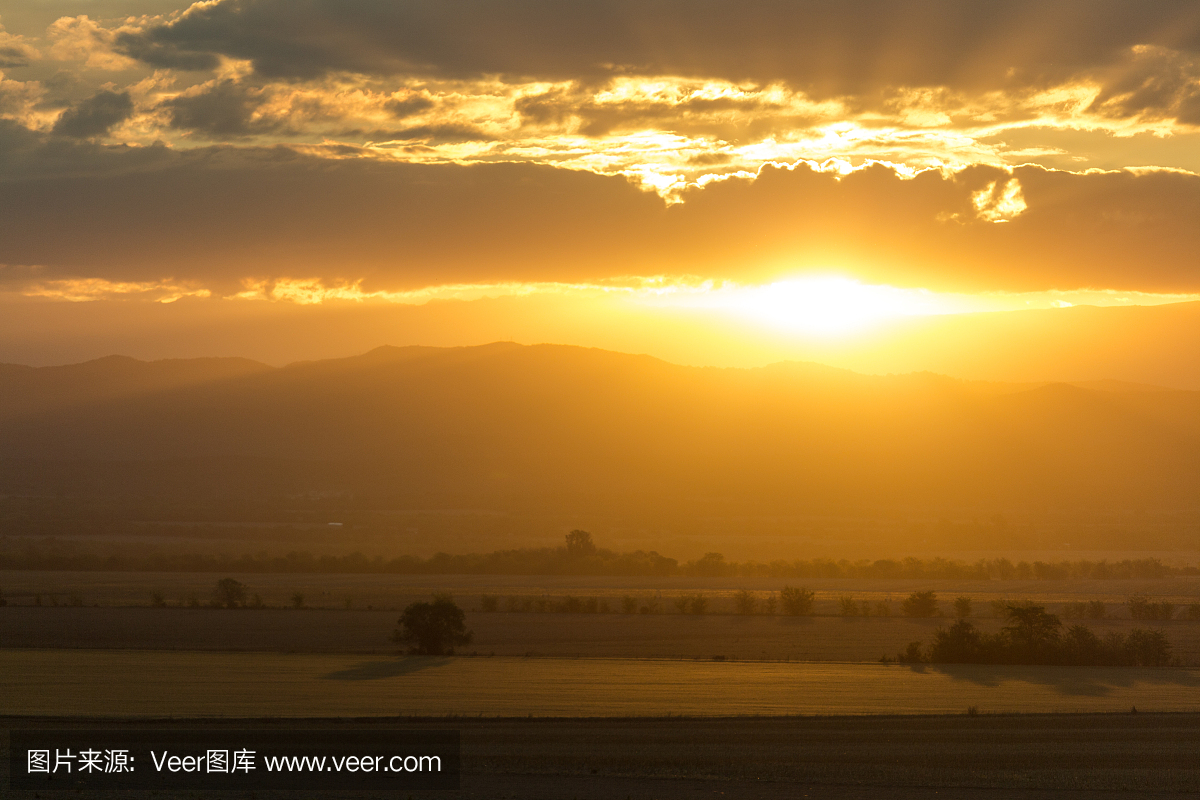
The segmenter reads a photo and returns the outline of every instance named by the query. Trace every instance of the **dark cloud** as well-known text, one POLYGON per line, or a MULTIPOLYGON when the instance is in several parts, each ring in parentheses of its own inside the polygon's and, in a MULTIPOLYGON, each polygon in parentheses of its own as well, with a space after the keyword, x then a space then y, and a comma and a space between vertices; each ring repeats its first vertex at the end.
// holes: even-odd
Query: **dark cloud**
POLYGON ((384 104, 385 109, 397 118, 403 118, 415 115, 432 108, 435 104, 431 99, 422 95, 414 94, 403 98, 393 98, 384 104))
POLYGON ((1145 115, 1152 116, 1169 116, 1188 124, 1198 124, 1196 109, 1200 102, 1200 57, 1161 48, 1141 48, 1104 81, 1102 90, 1091 105, 1090 110, 1110 117, 1125 118, 1145 115))
POLYGON ((382 128, 368 129, 357 128, 340 131, 338 136, 357 139, 367 142, 386 142, 399 141, 420 142, 422 146, 473 141, 490 141, 495 138, 479 128, 467 125, 447 124, 435 124, 396 129, 386 129, 382 128))
POLYGON ((53 128, 53 133, 78 138, 87 138, 105 135, 111 128, 133 115, 134 108, 129 92, 116 93, 104 90, 66 110, 56 122, 53 128))
MULTIPOLYGON (((12 120, 0 118, 0 186, 23 180, 53 179, 71 176, 96 176, 128 173, 165 166, 172 156, 171 151, 161 143, 142 147, 123 145, 105 145, 90 139, 58 136, 31 130, 12 120)), ((69 227, 54 234, 61 236, 69 227)))
POLYGON ((120 50, 155 66, 195 69, 213 68, 218 55, 251 60, 260 75, 276 78, 312 78, 331 71, 457 77, 494 74, 553 80, 592 80, 616 73, 666 75, 763 82, 782 81, 823 95, 854 94, 895 85, 985 89, 1054 81, 1117 63, 1134 45, 1155 45, 1188 52, 1200 51, 1200 7, 1192 0, 1161 0, 1150 5, 1111 0, 998 0, 976 3, 949 0, 897 3, 887 0, 740 0, 605 0, 593 3, 566 3, 556 0, 364 0, 224 0, 194 7, 173 21, 118 38, 120 50))
MULTIPOLYGON (((1154 291, 1199 291, 1200 177, 1169 172, 1076 174, 1023 166, 1012 173, 980 165, 949 176, 931 170, 908 180, 879 165, 841 177, 808 169, 764 168, 757 181, 730 179, 687 192, 683 204, 670 207, 621 178, 517 163, 467 166, 406 164, 359 158, 331 160, 297 154, 287 148, 210 148, 158 155, 135 172, 64 173, 58 178, 25 179, 15 164, 0 196, 0 263, 45 265, 49 276, 93 276, 116 280, 188 280, 233 290, 245 276, 319 277, 331 281, 366 279, 371 287, 404 288, 460 282, 589 280, 635 274, 689 274, 754 281, 801 269, 842 269, 870 282, 964 290, 1035 290, 1091 287, 1154 291), (1000 209, 993 223, 979 214, 977 197, 994 204, 1017 187, 1028 208, 1000 209)), ((74 150, 76 159, 116 159, 111 149, 74 150)), ((26 134, 23 160, 51 158, 26 134)))
POLYGON ((27 48, 14 46, 0 46, 0 68, 15 68, 28 66, 30 60, 27 48))
POLYGON ((265 100, 261 90, 225 79, 216 83, 203 92, 178 96, 162 104, 171 111, 171 124, 173 128, 193 131, 215 138, 236 138, 269 131, 279 126, 273 121, 255 120, 253 115, 265 100))
POLYGON ((599 102, 587 87, 576 85, 568 89, 559 89, 539 94, 520 97, 513 104, 525 123, 563 125, 576 121, 579 132, 591 136, 602 136, 618 131, 654 129, 670 132, 716 135, 728 141, 736 141, 748 135, 763 135, 775 130, 792 131, 813 120, 798 120, 792 115, 785 114, 780 104, 768 102, 754 94, 713 98, 690 95, 680 97, 599 102))

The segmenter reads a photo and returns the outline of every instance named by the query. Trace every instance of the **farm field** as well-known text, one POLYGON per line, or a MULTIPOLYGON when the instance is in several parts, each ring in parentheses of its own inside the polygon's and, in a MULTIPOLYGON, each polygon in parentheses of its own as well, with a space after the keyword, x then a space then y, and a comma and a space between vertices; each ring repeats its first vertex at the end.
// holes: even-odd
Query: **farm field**
POLYGON ((287 606, 296 592, 304 594, 307 606, 330 608, 399 608, 434 592, 449 592, 468 610, 478 607, 480 595, 562 597, 568 595, 606 599, 616 611, 623 596, 635 596, 642 602, 658 597, 663 611, 672 611, 673 598, 702 591, 710 600, 710 612, 732 612, 735 594, 743 589, 759 593, 777 592, 786 585, 805 586, 816 593, 815 614, 836 615, 840 597, 848 595, 871 602, 890 601, 895 615, 900 601, 913 591, 936 590, 948 614, 955 596, 970 596, 979 606, 976 615, 986 615, 990 600, 1033 601, 1050 604, 1102 599, 1116 612, 1129 596, 1139 594, 1184 605, 1200 601, 1200 576, 1179 576, 1150 580, 1001 580, 831 579, 564 576, 340 574, 310 573, 213 573, 2 570, 0 574, 0 589, 12 605, 31 605, 40 594, 43 604, 68 604, 73 594, 85 605, 150 605, 152 592, 160 592, 169 605, 184 604, 192 595, 205 604, 219 578, 232 577, 244 583, 250 592, 260 594, 266 605, 287 606))
POLYGON ((0 649, 0 688, 6 715, 42 717, 208 717, 557 716, 567 717, 900 714, 959 714, 973 706, 983 712, 1037 712, 1200 711, 1200 671, 1174 669, 949 666, 931 667, 836 663, 716 662, 711 660, 404 657, 304 654, 0 649))
MULTIPOLYGON (((717 655, 740 660, 841 661, 876 661, 883 655, 893 656, 914 639, 928 643, 937 627, 949 624, 949 619, 868 618, 652 614, 468 613, 466 621, 475 638, 462 652, 510 656, 707 658, 717 655)), ((398 648, 388 637, 397 624, 397 611, 338 610, 24 607, 9 606, 0 611, 0 639, 6 647, 365 653, 394 653, 398 648)), ((1140 626, 1163 629, 1184 665, 1200 665, 1200 623, 1189 621, 1149 622, 1117 619, 1084 621, 1100 635, 1140 626)), ((977 623, 988 631, 1002 623, 986 618, 977 623)))
MULTIPOLYGON (((345 729, 458 729, 462 738, 463 772, 460 791, 436 792, 437 797, 461 799, 508 797, 543 800, 638 797, 644 800, 690 800, 717 796, 753 800, 811 796, 837 800, 955 798, 959 800, 996 800, 1018 796, 1025 800, 1176 797, 1200 791, 1200 714, 1026 715, 842 717, 507 719, 480 718, 279 722, 185 719, 174 721, 104 723, 111 727, 217 729, 302 725, 307 730, 336 732, 345 729)), ((0 782, 7 780, 7 728, 62 727, 75 721, 0 717, 0 782)), ((222 791, 222 797, 246 800, 253 794, 222 791)), ((195 797, 189 794, 164 792, 158 798, 195 797)), ((364 798, 378 795, 348 792, 339 797, 364 798)))

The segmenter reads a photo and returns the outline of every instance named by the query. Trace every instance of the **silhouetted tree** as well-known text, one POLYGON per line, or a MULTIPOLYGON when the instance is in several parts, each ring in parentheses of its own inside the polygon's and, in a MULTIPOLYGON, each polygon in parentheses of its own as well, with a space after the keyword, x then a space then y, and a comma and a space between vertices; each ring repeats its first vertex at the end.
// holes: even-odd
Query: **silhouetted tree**
POLYGON ((972 612, 972 600, 968 597, 959 597, 954 601, 955 611, 955 615, 960 619, 964 619, 971 616, 972 612))
POLYGON ((1156 667, 1169 665, 1172 661, 1171 646, 1164 633, 1160 630, 1153 630, 1133 629, 1126 639, 1125 645, 1128 661, 1130 665, 1156 667))
POLYGON ((858 616, 861 612, 859 604, 850 596, 843 596, 839 598, 839 608, 842 616, 858 616))
POLYGON ((590 533, 582 530, 577 529, 570 532, 566 535, 566 546, 568 554, 572 556, 583 556, 595 554, 597 550, 590 533))
POLYGON ((752 592, 745 590, 740 590, 735 596, 735 604, 738 614, 745 615, 751 615, 757 612, 758 599, 752 592))
POLYGON ((244 605, 247 597, 247 588, 241 582, 231 578, 224 578, 218 581, 214 593, 214 597, 218 605, 228 608, 236 608, 244 605))
POLYGON ((435 594, 432 602, 417 602, 406 607, 399 620, 400 629, 393 631, 392 641, 410 644, 410 652, 429 655, 453 655, 455 645, 464 645, 470 643, 473 633, 465 629, 465 614, 449 595, 435 594))
POLYGON ((1011 648, 1013 658, 1019 663, 1053 663, 1052 653, 1057 647, 1062 622, 1057 615, 1046 612, 1044 606, 1030 605, 1009 605, 1005 611, 1009 624, 1002 629, 1002 635, 1006 637, 1011 648))
POLYGON ((700 559, 686 565, 685 570, 688 574, 707 577, 717 577, 731 574, 734 570, 725 560, 723 554, 714 552, 708 552, 700 559))
POLYGON ((784 615, 801 616, 810 614, 815 596, 814 592, 802 587, 798 588, 786 586, 780 591, 780 602, 784 615))
POLYGON ((938 602, 936 594, 933 590, 913 593, 902 602, 902 610, 905 615, 911 617, 932 617, 936 615, 938 602))
POLYGON ((933 642, 930 648, 929 660, 938 663, 979 663, 985 660, 985 646, 984 639, 971 622, 964 619, 960 619, 947 629, 939 628, 935 633, 933 642))

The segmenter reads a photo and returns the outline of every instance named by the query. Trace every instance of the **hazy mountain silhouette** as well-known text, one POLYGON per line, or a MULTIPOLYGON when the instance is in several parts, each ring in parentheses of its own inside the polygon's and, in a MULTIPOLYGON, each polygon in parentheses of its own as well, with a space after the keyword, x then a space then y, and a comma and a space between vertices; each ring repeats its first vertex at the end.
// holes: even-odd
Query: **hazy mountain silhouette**
POLYGON ((10 491, 158 493, 185 482, 192 491, 351 492, 386 503, 534 508, 608 505, 653 510, 663 508, 784 510, 874 508, 896 505, 1170 507, 1195 506, 1200 492, 1200 393, 1116 384, 1093 388, 1061 384, 1024 386, 970 383, 928 373, 868 376, 813 364, 783 363, 757 369, 693 368, 642 356, 566 346, 499 343, 467 348, 382 347, 360 356, 273 368, 236 358, 142 362, 118 356, 66 367, 0 366, 0 444, 10 491))

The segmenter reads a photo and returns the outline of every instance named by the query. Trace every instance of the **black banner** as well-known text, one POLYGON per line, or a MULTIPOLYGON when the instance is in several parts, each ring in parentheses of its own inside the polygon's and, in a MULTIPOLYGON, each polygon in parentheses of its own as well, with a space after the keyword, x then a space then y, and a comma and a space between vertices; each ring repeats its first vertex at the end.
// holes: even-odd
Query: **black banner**
POLYGON ((278 731, 240 729, 164 730, 72 729, 12 730, 10 742, 10 788, 18 791, 172 789, 208 791, 270 789, 330 791, 343 790, 422 790, 459 788, 460 752, 459 731, 345 730, 326 729, 278 731))

